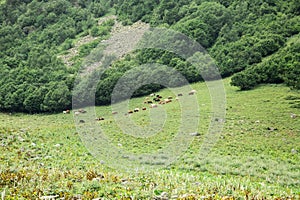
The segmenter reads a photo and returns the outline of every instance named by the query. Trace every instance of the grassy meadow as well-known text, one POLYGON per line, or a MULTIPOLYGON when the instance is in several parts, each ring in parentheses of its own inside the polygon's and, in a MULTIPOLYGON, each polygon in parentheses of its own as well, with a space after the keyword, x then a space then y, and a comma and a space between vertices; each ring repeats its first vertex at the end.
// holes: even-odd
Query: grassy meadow
MULTIPOLYGON (((222 120, 224 127, 217 142, 204 158, 198 157, 199 151, 209 127, 212 115, 210 96, 205 83, 195 83, 190 86, 197 91, 196 96, 189 96, 185 93, 182 98, 197 98, 200 113, 189 117, 195 121, 199 120, 199 124, 196 128, 198 133, 182 155, 172 164, 157 170, 130 172, 111 167, 93 156, 84 144, 84 140, 76 127, 74 122, 86 114, 82 114, 75 118, 72 114, 29 115, 16 113, 0 113, 0 189, 5 199, 36 199, 51 196, 68 199, 231 199, 300 199, 300 111, 299 107, 300 99, 300 93, 289 89, 283 85, 264 85, 250 91, 239 91, 237 87, 230 86, 230 79, 225 79, 224 84, 226 92, 226 118, 222 120), (295 113, 299 116, 291 119, 291 113, 295 113)), ((180 104, 180 100, 151 109, 144 102, 145 97, 130 99, 127 110, 146 106, 147 110, 127 115, 122 110, 116 115, 111 114, 112 110, 111 106, 103 106, 94 108, 98 117, 104 117, 104 120, 95 122, 110 139, 111 144, 132 153, 141 153, 154 152, 165 147, 178 133, 181 123, 181 108, 190 106, 180 104), (150 136, 144 138, 122 134, 124 129, 129 130, 133 125, 129 123, 121 127, 114 119, 130 121, 146 132, 150 131, 150 136), (159 119, 166 119, 162 123, 159 119), (149 131, 147 127, 154 129, 149 131)), ((164 97, 175 96, 169 88, 158 92, 164 97)), ((123 164, 115 160, 111 163, 123 164)), ((81 126, 90 122, 85 120, 81 126)))

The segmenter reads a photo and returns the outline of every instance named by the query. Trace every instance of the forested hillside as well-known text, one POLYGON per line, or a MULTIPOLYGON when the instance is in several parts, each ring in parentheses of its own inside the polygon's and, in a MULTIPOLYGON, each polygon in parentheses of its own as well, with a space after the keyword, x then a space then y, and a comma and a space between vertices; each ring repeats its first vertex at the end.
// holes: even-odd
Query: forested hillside
POLYGON ((150 23, 155 26, 160 25, 174 29, 183 33, 194 39, 207 49, 211 56, 215 59, 218 66, 223 77, 234 75, 232 84, 238 86, 242 89, 250 89, 261 83, 280 83, 285 82, 292 88, 300 89, 300 69, 299 65, 300 59, 299 49, 300 41, 299 35, 300 27, 300 0, 286 1, 280 1, 270 0, 266 1, 256 0, 237 1, 237 0, 226 1, 220 0, 210 1, 196 0, 174 1, 160 1, 152 0, 141 2, 135 0, 130 1, 119 1, 116 6, 118 14, 125 24, 129 24, 138 20, 142 20, 150 23), (263 59, 272 55, 269 61, 263 59), (293 37, 292 42, 288 42, 291 37, 293 37))
POLYGON ((74 76, 77 71, 78 67, 67 68, 57 56, 61 52, 73 46, 72 41, 78 35, 83 36, 89 34, 90 30, 97 26, 96 18, 105 15, 110 7, 109 1, 69 1, 65 0, 51 1, 28 0, 26 1, 16 0, 12 1, 10 0, 0 5, 0 19, 1 23, 0 38, 0 110, 5 111, 40 112, 48 112, 59 111, 71 106, 71 91, 73 86, 74 76))
MULTIPOLYGON (((78 38, 88 35, 107 37, 112 24, 100 26, 97 22, 99 18, 114 10, 119 20, 126 26, 140 20, 149 23, 153 26, 161 26, 179 31, 194 39, 206 48, 215 61, 223 77, 232 76, 232 84, 238 86, 242 89, 250 89, 261 83, 284 83, 294 89, 300 89, 300 0, 287 1, 279 0, 248 0, 244 1, 234 0, 216 0, 212 1, 198 0, 161 1, 155 0, 140 1, 136 0, 116 0, 106 1, 102 0, 76 1, 59 0, 53 1, 29 0, 24 1, 16 0, 6 1, 0 3, 0 94, 0 110, 8 112, 17 111, 34 113, 39 112, 53 112, 71 107, 71 93, 75 77, 84 56, 89 54, 90 50, 96 46, 96 42, 81 47, 79 56, 75 60, 73 66, 66 66, 58 56, 74 46, 78 38)), ((137 52, 135 56, 128 56, 124 59, 117 62, 105 73, 106 78, 98 83, 96 100, 97 104, 106 104, 110 102, 110 92, 117 80, 125 71, 141 64, 154 61, 173 67, 182 73, 191 82, 202 81, 199 74, 192 73, 193 67, 186 61, 171 53, 150 49, 137 52)), ((159 84, 144 88, 136 92, 136 96, 159 89, 159 84)))

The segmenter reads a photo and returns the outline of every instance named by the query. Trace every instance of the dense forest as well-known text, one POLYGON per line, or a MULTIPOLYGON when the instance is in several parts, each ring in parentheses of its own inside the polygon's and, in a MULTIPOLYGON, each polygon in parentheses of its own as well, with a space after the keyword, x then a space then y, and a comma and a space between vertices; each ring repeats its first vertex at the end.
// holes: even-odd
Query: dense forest
MULTIPOLYGON (((165 27, 181 32, 199 42, 209 53, 215 61, 223 77, 232 76, 232 84, 243 89, 251 89, 262 83, 283 83, 294 89, 300 89, 300 0, 287 1, 279 0, 248 0, 244 1, 232 0, 181 0, 177 1, 161 0, 147 0, 143 1, 131 0, 91 0, 87 1, 79 0, 72 1, 66 0, 47 1, 43 0, 1 0, 0 5, 0 97, 0 111, 9 112, 54 112, 70 108, 74 81, 83 58, 96 46, 95 42, 87 46, 83 46, 79 55, 71 67, 65 65, 58 56, 75 45, 76 39, 88 35, 108 37, 112 23, 105 24, 100 26, 97 22, 100 17, 109 14, 114 13, 124 25, 129 25, 140 20, 149 24, 154 27, 165 27)), ((116 62, 105 72, 104 77, 97 85, 96 100, 97 105, 110 103, 111 92, 118 79, 128 70, 147 62, 156 62, 173 67, 184 75, 191 82, 201 81, 202 77, 198 73, 194 73, 193 66, 187 61, 172 53, 153 49, 146 49, 135 52, 134 56, 130 55, 116 62)), ((160 89, 161 85, 147 85, 135 92, 135 97, 160 89)))

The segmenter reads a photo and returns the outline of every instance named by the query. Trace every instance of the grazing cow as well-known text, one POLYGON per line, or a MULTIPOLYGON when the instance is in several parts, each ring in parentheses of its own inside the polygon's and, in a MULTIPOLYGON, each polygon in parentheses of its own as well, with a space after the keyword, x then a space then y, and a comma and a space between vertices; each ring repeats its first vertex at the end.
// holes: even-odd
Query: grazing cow
POLYGON ((80 114, 80 112, 79 111, 75 111, 74 113, 76 116, 80 114))
POLYGON ((70 114, 70 110, 65 110, 64 112, 63 110, 63 114, 70 114))
POLYGON ((150 100, 145 103, 151 104, 154 102, 150 100))
POLYGON ((157 104, 152 104, 151 103, 150 108, 157 108, 158 107, 157 104))
POLYGON ((165 101, 160 101, 159 104, 161 104, 161 105, 165 104, 165 101))
POLYGON ((294 119, 298 116, 296 114, 292 113, 290 114, 292 115, 290 115, 292 119, 294 119))
POLYGON ((145 107, 143 107, 142 110, 147 110, 147 108, 145 107))
POLYGON ((168 99, 173 99, 173 97, 172 96, 168 96, 168 99))
POLYGON ((155 102, 159 102, 160 100, 160 98, 156 97, 157 98, 153 98, 153 99, 155 102))
POLYGON ((101 121, 105 119, 102 117, 98 117, 100 118, 96 118, 96 121, 101 121))
POLYGON ((79 109, 78 112, 82 113, 86 113, 87 111, 83 109, 79 109))
POLYGON ((158 93, 156 96, 156 97, 161 99, 162 97, 162 95, 161 97, 158 93))
POLYGON ((134 111, 135 112, 139 112, 140 109, 139 108, 135 108, 134 111))
POLYGON ((128 114, 132 114, 134 112, 132 110, 128 110, 128 114))
POLYGON ((174 99, 177 101, 180 99, 177 97, 174 99))
POLYGON ((79 119, 79 123, 85 123, 85 121, 81 119, 80 121, 79 119))
POLYGON ((150 93, 150 97, 154 97, 155 95, 153 92, 151 95, 150 93))
POLYGON ((114 115, 118 114, 118 112, 116 111, 112 111, 113 116, 114 115))
POLYGON ((165 99, 164 101, 165 103, 169 103, 173 101, 170 99, 165 99))
POLYGON ((182 95, 184 94, 180 93, 176 96, 184 96, 182 95))
POLYGON ((196 92, 196 90, 192 90, 187 94, 192 95, 194 95, 196 92))

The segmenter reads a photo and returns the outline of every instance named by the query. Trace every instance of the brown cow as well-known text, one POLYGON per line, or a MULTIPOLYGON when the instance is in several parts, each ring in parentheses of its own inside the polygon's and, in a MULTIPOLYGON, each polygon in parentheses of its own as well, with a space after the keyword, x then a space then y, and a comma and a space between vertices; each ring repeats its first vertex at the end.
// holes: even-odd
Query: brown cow
POLYGON ((87 111, 83 109, 79 109, 78 112, 82 113, 86 113, 87 111))
POLYGON ((184 94, 180 93, 176 96, 184 96, 182 95, 184 94))
POLYGON ((173 101, 170 99, 165 99, 164 101, 165 103, 169 103, 173 101))
POLYGON ((142 110, 146 110, 148 108, 144 107, 143 106, 142 110))
POLYGON ((70 110, 65 110, 64 112, 63 110, 63 114, 70 114, 70 110))
POLYGON ((112 111, 113 116, 114 115, 119 113, 116 111, 112 111))
POLYGON ((163 104, 167 103, 164 101, 160 101, 159 104, 163 105, 163 104))

